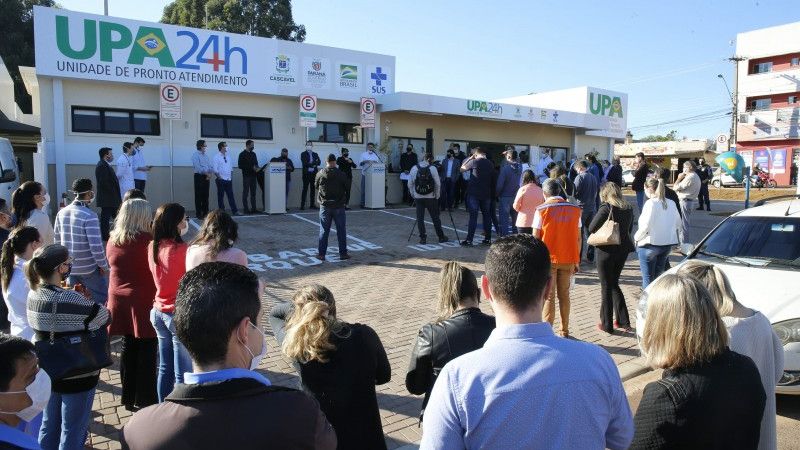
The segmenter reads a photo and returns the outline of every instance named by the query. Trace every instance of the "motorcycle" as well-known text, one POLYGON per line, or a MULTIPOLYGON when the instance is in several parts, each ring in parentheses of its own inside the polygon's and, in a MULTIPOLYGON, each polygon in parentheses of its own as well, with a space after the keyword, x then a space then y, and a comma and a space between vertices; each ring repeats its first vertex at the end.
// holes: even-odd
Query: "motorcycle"
POLYGON ((777 182, 775 180, 768 172, 764 171, 759 171, 759 172, 751 176, 751 182, 752 186, 759 189, 764 187, 771 188, 769 189, 777 187, 777 182))

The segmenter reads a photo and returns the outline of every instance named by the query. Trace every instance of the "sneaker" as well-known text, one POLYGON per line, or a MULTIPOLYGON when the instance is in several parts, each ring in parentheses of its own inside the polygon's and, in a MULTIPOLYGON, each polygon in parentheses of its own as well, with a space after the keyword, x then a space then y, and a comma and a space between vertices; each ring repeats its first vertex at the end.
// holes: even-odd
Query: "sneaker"
POLYGON ((473 244, 473 242, 468 240, 463 240, 465 241, 461 241, 460 244, 462 246, 466 246, 466 247, 474 245, 473 244))
POLYGON ((349 254, 345 254, 343 255, 339 255, 339 260, 347 260, 352 258, 353 257, 349 254))
POLYGON ((418 243, 422 244, 426 244, 427 242, 427 241, 426 237, 420 237, 420 242, 418 243))
POLYGON ((440 237, 439 238, 439 243, 444 243, 449 242, 449 238, 446 236, 442 236, 440 237))
POLYGON ((491 244, 491 240, 489 239, 485 239, 481 241, 481 245, 489 245, 491 244))
POLYGON ((319 255, 319 254, 315 256, 318 260, 323 261, 327 260, 326 259, 324 255, 319 255))

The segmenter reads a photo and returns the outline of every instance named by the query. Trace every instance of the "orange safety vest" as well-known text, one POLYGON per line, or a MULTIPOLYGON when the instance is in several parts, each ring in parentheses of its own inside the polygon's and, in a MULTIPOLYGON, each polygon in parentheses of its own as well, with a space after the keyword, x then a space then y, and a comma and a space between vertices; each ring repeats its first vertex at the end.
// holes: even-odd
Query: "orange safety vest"
POLYGON ((578 264, 580 260, 580 245, 578 241, 580 230, 579 225, 582 212, 581 208, 565 201, 561 198, 551 198, 537 208, 541 218, 541 239, 546 245, 549 251, 552 264, 578 264))

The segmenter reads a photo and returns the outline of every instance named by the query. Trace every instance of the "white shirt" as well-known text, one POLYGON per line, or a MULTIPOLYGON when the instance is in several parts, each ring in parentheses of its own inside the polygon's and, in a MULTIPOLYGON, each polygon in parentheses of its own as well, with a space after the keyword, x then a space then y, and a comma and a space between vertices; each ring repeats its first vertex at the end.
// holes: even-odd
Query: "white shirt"
POLYGON ((129 190, 135 188, 133 166, 134 168, 134 157, 124 154, 117 159, 116 172, 120 187, 121 198, 129 190))
POLYGON ((547 175, 546 170, 547 166, 554 160, 548 155, 543 156, 545 157, 540 158, 539 162, 538 162, 536 170, 536 174, 540 181, 548 178, 548 173, 547 175))
POLYGON ((702 182, 699 177, 695 172, 690 172, 684 176, 681 182, 675 184, 674 189, 681 200, 685 199, 696 200, 698 197, 702 182))
POLYGON ((20 337, 32 342, 35 333, 33 329, 29 326, 27 316, 27 299, 30 289, 26 278, 23 273, 23 266, 26 261, 21 258, 15 256, 15 264, 10 282, 8 288, 2 291, 3 297, 8 310, 8 319, 10 323, 10 331, 12 335, 20 337))
POLYGON ((219 178, 226 181, 230 181, 232 176, 232 155, 223 154, 222 152, 218 152, 214 157, 213 166, 214 171, 219 178))
POLYGON ((48 215, 40 209, 35 209, 30 212, 29 218, 20 225, 35 227, 40 234, 40 239, 42 246, 54 243, 54 230, 48 215))
MULTIPOLYGON (((146 163, 144 157, 143 150, 140 146, 137 150, 133 157, 133 165, 134 169, 141 167, 146 167, 146 163)), ((147 180, 148 171, 140 170, 134 170, 134 180, 147 180)))
POLYGON ((373 163, 380 163, 380 158, 379 160, 377 153, 373 152, 366 151, 361 154, 358 165, 363 170, 370 167, 373 163))
POLYGON ((662 202, 656 198, 651 198, 645 202, 638 220, 638 229, 634 236, 634 240, 639 247, 647 244, 663 246, 664 245, 675 245, 682 241, 682 221, 677 209, 676 203, 665 198, 666 210, 663 206, 662 202))

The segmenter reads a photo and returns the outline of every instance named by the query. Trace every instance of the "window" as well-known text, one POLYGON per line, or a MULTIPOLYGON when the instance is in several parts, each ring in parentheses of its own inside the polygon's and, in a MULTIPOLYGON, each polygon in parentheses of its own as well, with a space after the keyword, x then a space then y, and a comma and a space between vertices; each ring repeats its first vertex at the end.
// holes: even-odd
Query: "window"
POLYGON ((250 139, 269 140, 273 139, 271 122, 270 118, 232 116, 208 115, 203 114, 201 117, 201 137, 218 138, 250 139))
POLYGON ((800 57, 793 57, 792 56, 790 65, 793 67, 798 66, 800 65, 800 57))
POLYGON ((772 71, 772 62, 764 62, 762 63, 758 63, 754 64, 753 69, 751 73, 754 74, 767 73, 772 71))
POLYGON ((341 123, 331 122, 324 122, 318 121, 316 127, 308 128, 308 139, 317 142, 345 143, 352 144, 359 144, 363 143, 362 134, 362 130, 358 124, 341 123))
POLYGON ((764 98, 760 99, 751 100, 749 105, 751 110, 768 110, 771 106, 771 98, 764 98))
POLYGON ((74 106, 72 110, 72 131, 77 132, 113 134, 160 135, 160 125, 158 112, 86 107, 74 106))
POLYGON ((790 96, 788 96, 788 100, 787 103, 790 104, 794 104, 798 103, 798 96, 794 95, 790 96))

